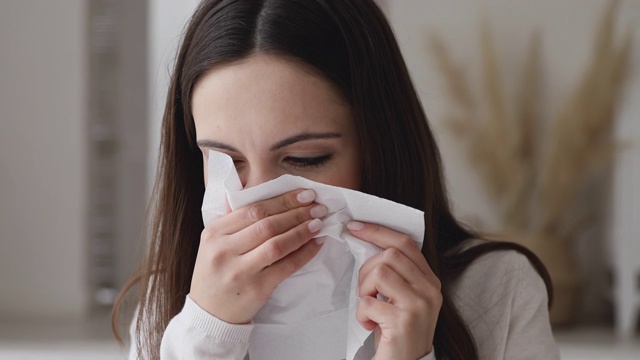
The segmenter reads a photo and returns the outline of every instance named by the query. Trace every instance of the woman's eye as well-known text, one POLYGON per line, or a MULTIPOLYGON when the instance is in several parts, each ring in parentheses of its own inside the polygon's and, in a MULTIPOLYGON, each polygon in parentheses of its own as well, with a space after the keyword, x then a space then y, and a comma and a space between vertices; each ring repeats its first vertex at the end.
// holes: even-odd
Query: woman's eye
POLYGON ((314 157, 286 157, 285 160, 288 163, 296 167, 303 168, 316 167, 320 166, 328 161, 333 156, 330 154, 314 157))

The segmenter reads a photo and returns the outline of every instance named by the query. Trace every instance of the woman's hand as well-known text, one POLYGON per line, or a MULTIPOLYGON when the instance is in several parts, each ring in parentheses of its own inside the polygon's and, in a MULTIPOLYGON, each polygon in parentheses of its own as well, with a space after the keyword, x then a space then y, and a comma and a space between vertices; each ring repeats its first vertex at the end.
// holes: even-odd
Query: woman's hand
POLYGON ((247 323, 256 314, 279 284, 310 261, 318 252, 322 245, 310 240, 321 230, 322 222, 318 219, 328 213, 325 206, 314 203, 315 193, 311 190, 297 190, 235 210, 206 227, 202 233, 191 284, 190 297, 203 309, 220 319, 229 323, 247 323))
POLYGON ((383 248, 383 252, 367 260, 359 271, 358 288, 361 301, 356 314, 357 320, 368 330, 374 330, 376 345, 375 359, 401 359, 416 360, 431 352, 434 334, 438 316, 442 303, 441 284, 422 255, 417 245, 409 236, 379 225, 350 222, 347 226, 352 235, 383 248), (385 301, 377 299, 379 293, 389 299, 385 301))

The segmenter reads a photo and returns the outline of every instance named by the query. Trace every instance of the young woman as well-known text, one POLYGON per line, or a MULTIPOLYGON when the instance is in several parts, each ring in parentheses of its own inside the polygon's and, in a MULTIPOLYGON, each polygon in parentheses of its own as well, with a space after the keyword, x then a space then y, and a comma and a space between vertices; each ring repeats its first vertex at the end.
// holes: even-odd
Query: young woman
POLYGON ((425 218, 424 246, 420 250, 406 235, 375 224, 353 221, 346 225, 351 234, 384 249, 360 268, 358 288, 362 300, 356 318, 366 328, 375 332, 375 359, 553 359, 559 357, 549 325, 548 312, 550 285, 546 270, 534 255, 516 244, 480 241, 454 219, 448 205, 438 149, 392 32, 384 16, 372 0, 204 0, 190 20, 179 50, 165 108, 150 250, 141 271, 125 290, 137 282, 142 289, 137 314, 132 327, 132 358, 190 358, 243 359, 247 352, 251 321, 277 285, 311 260, 323 245, 311 240, 321 227, 326 208, 314 202, 314 191, 301 189, 233 211, 205 228, 200 213, 206 181, 208 152, 212 149, 231 155, 245 189, 289 173, 319 182, 354 189, 422 210, 425 218), (376 298, 377 292, 387 296, 388 302, 376 298))

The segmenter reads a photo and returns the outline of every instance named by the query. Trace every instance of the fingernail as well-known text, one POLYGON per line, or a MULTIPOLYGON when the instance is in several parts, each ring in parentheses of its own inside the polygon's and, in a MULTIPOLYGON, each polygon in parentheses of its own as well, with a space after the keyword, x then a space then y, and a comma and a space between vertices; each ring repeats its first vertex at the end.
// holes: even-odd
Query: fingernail
POLYGON ((315 206, 310 209, 310 214, 312 218, 320 218, 326 215, 328 211, 329 210, 325 207, 327 206, 321 205, 320 204, 315 206))
POLYGON ((308 228, 310 232, 314 233, 318 231, 322 228, 323 225, 321 220, 319 219, 314 219, 308 224, 308 228))
POLYGON ((322 237, 316 238, 314 239, 317 245, 321 245, 325 242, 325 238, 324 236, 322 237))
POLYGON ((351 221, 347 223, 347 229, 355 231, 362 230, 364 226, 364 223, 356 221, 351 221))
POLYGON ((315 198, 315 192, 312 190, 304 190, 297 195, 297 200, 301 203, 303 204, 308 203, 314 200, 315 198))

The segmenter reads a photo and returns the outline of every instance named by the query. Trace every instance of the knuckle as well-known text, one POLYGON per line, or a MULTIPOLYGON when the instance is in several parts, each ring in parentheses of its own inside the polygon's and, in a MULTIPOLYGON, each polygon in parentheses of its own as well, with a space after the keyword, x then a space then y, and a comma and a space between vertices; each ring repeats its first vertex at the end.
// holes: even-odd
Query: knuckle
POLYGON ((429 305, 433 307, 440 307, 442 304, 443 300, 443 296, 441 292, 435 288, 429 288, 427 291, 427 295, 426 300, 429 305))
POLYGON ((266 238, 270 238, 275 235, 275 226, 272 221, 271 221, 267 219, 264 219, 256 223, 256 235, 260 237, 266 238))
POLYGON ((296 219, 297 223, 301 223, 306 221, 309 218, 308 213, 309 215, 309 211, 307 208, 303 208, 298 211, 296 211, 296 219))
POLYGON ((368 308, 372 306, 374 301, 374 298, 370 296, 366 296, 361 299, 361 306, 365 307, 363 308, 368 308))
POLYGON ((432 298, 434 302, 434 305, 436 305, 439 307, 442 305, 443 301, 443 296, 441 292, 440 291, 436 291, 434 294, 434 296, 432 298))
POLYGON ((385 260, 392 262, 394 262, 398 260, 402 255, 402 254, 398 249, 394 248, 389 248, 384 251, 384 256, 385 260))
POLYGON ((436 277, 433 281, 433 282, 432 286, 439 292, 443 291, 442 290, 442 284, 440 279, 436 277))
POLYGON ((217 236, 217 227, 213 226, 207 226, 209 227, 205 227, 201 233, 200 241, 205 243, 210 242, 213 238, 217 236))
POLYGON ((227 250, 223 245, 225 241, 220 241, 219 236, 209 231, 203 231, 201 234, 200 245, 198 253, 202 253, 207 254, 208 257, 213 258, 218 258, 226 256, 227 250))
POLYGON ((277 243, 272 241, 266 244, 265 245, 265 251, 267 258, 270 264, 276 261, 281 258, 283 254, 283 250, 282 247, 277 243))
POLYGON ((402 247, 407 247, 414 246, 414 244, 413 239, 409 236, 405 234, 403 234, 400 238, 400 240, 399 241, 402 247))
POLYGON ((261 220, 267 217, 268 213, 264 205, 260 204, 255 204, 251 206, 250 207, 247 213, 249 220, 256 222, 261 220))
POLYGON ((298 203, 296 197, 296 195, 292 193, 289 193, 285 195, 280 197, 280 204, 286 209, 292 209, 296 208, 298 203))
POLYGON ((210 257, 209 259, 210 261, 211 267, 216 268, 224 261, 224 256, 219 252, 213 252, 210 257))
POLYGON ((384 280, 388 277, 390 272, 390 268, 385 265, 381 265, 377 267, 376 267, 374 271, 374 275, 376 279, 380 280, 384 280))
POLYGON ((298 240, 303 242, 311 237, 311 235, 309 233, 309 228, 306 226, 298 226, 295 230, 296 237, 298 240))
POLYGON ((200 243, 202 244, 206 243, 211 236, 212 229, 211 231, 209 228, 205 227, 200 236, 200 243))
POLYGON ((214 248, 209 254, 208 259, 208 263, 209 262, 211 267, 215 269, 219 269, 227 260, 227 252, 222 249, 218 248, 214 248))

